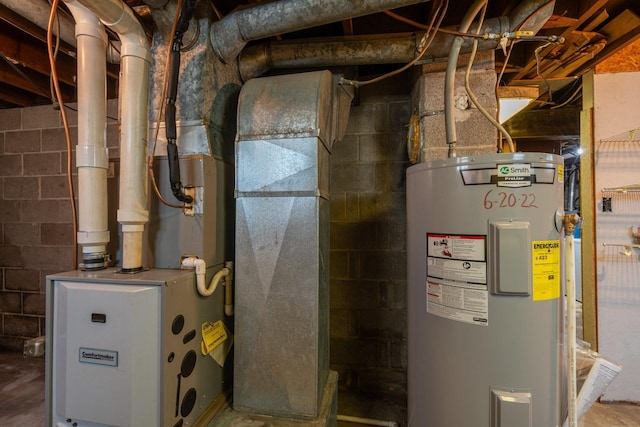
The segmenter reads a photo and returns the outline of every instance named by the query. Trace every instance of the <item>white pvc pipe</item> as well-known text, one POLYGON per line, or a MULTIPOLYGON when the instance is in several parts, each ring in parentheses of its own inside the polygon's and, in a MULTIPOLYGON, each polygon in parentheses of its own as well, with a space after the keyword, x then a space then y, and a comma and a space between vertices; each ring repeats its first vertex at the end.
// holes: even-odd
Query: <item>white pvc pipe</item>
POLYGON ((568 407, 568 427, 576 427, 578 422, 577 407, 577 389, 576 334, 576 293, 575 270, 574 233, 566 233, 565 239, 566 247, 566 288, 567 310, 567 346, 568 356, 567 379, 568 407))
POLYGON ((102 23, 116 32, 121 42, 121 72, 119 100, 121 123, 120 135, 121 145, 120 195, 118 214, 118 221, 122 225, 123 239, 123 252, 122 267, 123 271, 135 271, 142 268, 142 243, 144 227, 148 221, 149 215, 147 208, 147 173, 146 148, 148 132, 149 98, 149 78, 150 60, 149 43, 142 27, 129 7, 120 0, 77 0, 99 17, 102 23))
POLYGON ((106 58, 107 36, 103 26, 95 15, 75 0, 64 0, 76 22, 75 29, 77 42, 78 142, 76 149, 76 163, 78 170, 78 225, 77 242, 82 247, 83 259, 87 261, 96 258, 104 260, 107 252, 106 245, 110 239, 108 227, 107 188, 108 153, 106 143, 106 58))
POLYGON ((387 421, 374 419, 343 415, 337 415, 337 420, 342 421, 353 423, 369 425, 377 426, 394 427, 398 427, 398 423, 394 421, 387 421))
MULTIPOLYGON (((206 283, 205 277, 207 268, 205 260, 194 257, 187 257, 182 260, 181 267, 191 268, 195 268, 196 280, 196 286, 199 294, 205 297, 211 296, 216 290, 220 282, 224 279, 225 283, 230 281, 231 269, 227 267, 224 267, 215 273, 208 285, 206 283)), ((225 304, 225 312, 227 312, 227 307, 225 304)))

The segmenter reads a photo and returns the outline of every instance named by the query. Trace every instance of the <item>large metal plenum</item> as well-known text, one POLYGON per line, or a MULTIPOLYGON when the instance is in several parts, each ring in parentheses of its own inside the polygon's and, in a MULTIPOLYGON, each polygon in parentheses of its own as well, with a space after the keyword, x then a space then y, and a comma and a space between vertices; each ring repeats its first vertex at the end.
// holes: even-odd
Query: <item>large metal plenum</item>
POLYGON ((249 80, 241 91, 238 112, 238 131, 236 145, 236 330, 234 373, 234 407, 237 411, 291 418, 318 418, 329 370, 329 332, 328 328, 329 282, 329 231, 328 162, 332 136, 334 84, 331 72, 323 71, 249 80))

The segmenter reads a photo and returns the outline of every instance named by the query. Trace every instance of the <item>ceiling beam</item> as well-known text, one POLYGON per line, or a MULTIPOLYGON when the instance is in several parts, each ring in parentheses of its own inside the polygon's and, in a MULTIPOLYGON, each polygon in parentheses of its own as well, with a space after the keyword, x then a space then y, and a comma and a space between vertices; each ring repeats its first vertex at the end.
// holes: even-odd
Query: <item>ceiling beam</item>
MULTIPOLYGON (((47 76, 51 73, 48 54, 45 46, 40 42, 29 37, 17 37, 15 33, 11 35, 6 31, 0 31, 0 52, 6 57, 14 62, 38 72, 47 76)), ((60 81, 72 86, 76 85, 76 61, 66 55, 58 55, 56 65, 58 77, 60 81)))

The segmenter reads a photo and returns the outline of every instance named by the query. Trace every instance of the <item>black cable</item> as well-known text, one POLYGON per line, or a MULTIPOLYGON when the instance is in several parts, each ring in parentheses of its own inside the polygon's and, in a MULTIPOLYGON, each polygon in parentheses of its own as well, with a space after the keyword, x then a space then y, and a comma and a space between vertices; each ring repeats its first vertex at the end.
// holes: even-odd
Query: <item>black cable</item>
POLYGON ((177 96, 178 82, 180 63, 180 50, 182 43, 182 38, 187 29, 190 21, 195 11, 196 0, 188 0, 183 2, 171 47, 171 52, 169 57, 167 99, 166 97, 165 117, 167 148, 167 154, 169 165, 169 171, 171 188, 175 198, 184 203, 192 203, 194 199, 190 196, 185 194, 181 181, 180 172, 178 148, 176 144, 177 137, 176 114, 176 108, 175 104, 177 96))

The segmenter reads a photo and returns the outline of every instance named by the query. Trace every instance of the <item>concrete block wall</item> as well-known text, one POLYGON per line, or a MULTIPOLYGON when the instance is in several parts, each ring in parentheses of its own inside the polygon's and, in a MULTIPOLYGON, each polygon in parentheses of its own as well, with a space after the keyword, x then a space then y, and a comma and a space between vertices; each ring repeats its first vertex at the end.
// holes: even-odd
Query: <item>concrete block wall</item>
MULTIPOLYGON (((21 351, 24 339, 45 335, 45 277, 49 274, 73 269, 73 228, 66 174, 67 163, 65 135, 60 114, 50 106, 0 110, 0 350, 21 351)), ((118 145, 117 102, 109 101, 108 115, 113 118, 107 126, 107 135, 110 157, 118 157, 118 145)), ((68 109, 73 150, 77 144, 77 115, 68 109)), ((74 174, 74 182, 77 189, 77 178, 74 174)))
MULTIPOLYGON (((376 399, 392 399, 404 407, 406 400, 407 351, 406 318, 406 264, 405 171, 408 164, 406 149, 407 124, 410 116, 410 83, 405 75, 370 86, 364 86, 359 89, 359 105, 352 107, 345 139, 334 145, 331 160, 330 188, 331 196, 330 266, 331 271, 330 308, 331 368, 339 372, 339 406, 348 413, 346 394, 352 393, 376 399)), ((376 417, 375 408, 368 406, 360 416, 376 417)))
MULTIPOLYGON (((422 74, 414 86, 412 94, 412 109, 420 121, 420 153, 418 162, 447 159, 448 148, 445 127, 444 106, 444 90, 446 63, 434 63, 421 66, 422 74)), ((468 55, 461 55, 456 73, 454 89, 455 97, 455 118, 457 137, 456 151, 458 157, 495 153, 497 149, 497 130, 470 100, 465 89, 465 75, 469 59, 468 55)), ((495 91, 496 80, 494 51, 486 51, 477 53, 469 77, 470 87, 480 103, 494 118, 498 107, 495 91)))

